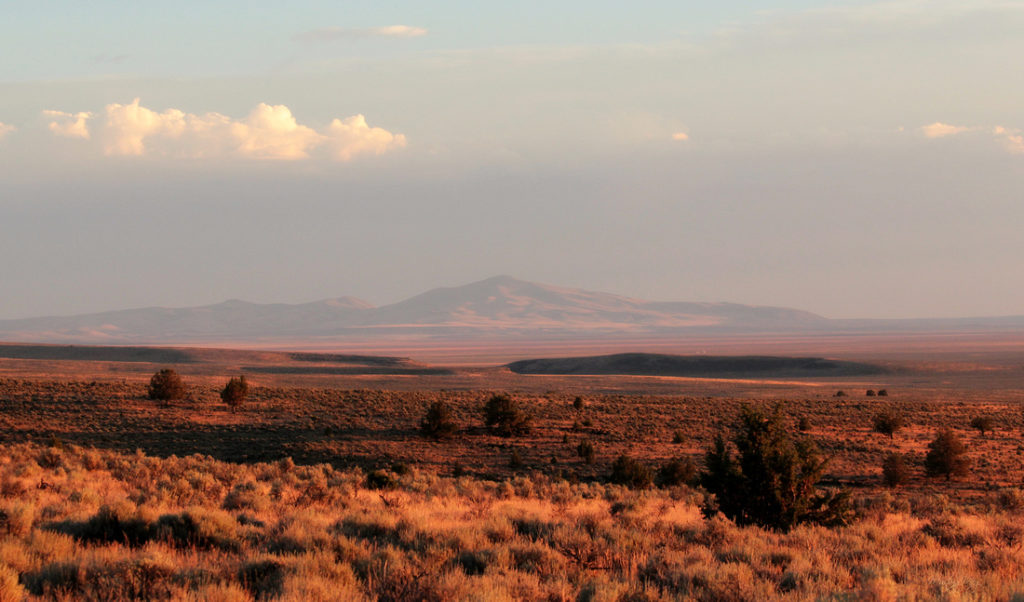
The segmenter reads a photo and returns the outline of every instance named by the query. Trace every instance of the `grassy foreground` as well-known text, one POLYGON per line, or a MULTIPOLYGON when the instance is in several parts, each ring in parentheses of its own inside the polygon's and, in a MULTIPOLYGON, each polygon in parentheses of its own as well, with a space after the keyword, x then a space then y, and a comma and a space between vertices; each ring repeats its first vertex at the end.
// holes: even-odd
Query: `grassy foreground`
POLYGON ((298 466, 287 459, 276 463, 232 464, 201 456, 161 458, 74 447, 9 444, 0 447, 0 600, 42 599, 307 600, 409 599, 414 600, 714 600, 893 599, 1020 600, 1024 591, 1024 527, 1017 499, 959 509, 940 496, 879 494, 858 499, 858 519, 842 528, 799 527, 786 534, 735 526, 722 518, 704 519, 699 510, 700 494, 686 488, 638 491, 597 483, 574 484, 539 474, 500 481, 446 477, 413 468, 403 472, 339 470, 326 465, 298 466))

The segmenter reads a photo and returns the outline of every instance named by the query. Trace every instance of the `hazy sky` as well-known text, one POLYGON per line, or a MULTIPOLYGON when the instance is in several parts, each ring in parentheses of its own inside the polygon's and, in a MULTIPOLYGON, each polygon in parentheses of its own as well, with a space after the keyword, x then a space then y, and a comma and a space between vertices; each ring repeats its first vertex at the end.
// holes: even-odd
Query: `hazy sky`
POLYGON ((385 304, 436 286, 461 284, 498 274, 658 300, 724 301, 790 306, 834 317, 911 317, 1024 314, 1024 1, 766 2, 444 2, 174 2, 25 0, 4 3, 0 13, 0 319, 153 305, 184 306, 240 298, 261 302, 299 302, 349 294, 385 304))

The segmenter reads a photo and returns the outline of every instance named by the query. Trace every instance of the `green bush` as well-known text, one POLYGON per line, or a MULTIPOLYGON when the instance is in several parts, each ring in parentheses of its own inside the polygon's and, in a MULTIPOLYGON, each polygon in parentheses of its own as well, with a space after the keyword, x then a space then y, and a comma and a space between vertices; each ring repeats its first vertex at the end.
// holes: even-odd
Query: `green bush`
POLYGON ((970 423, 971 427, 977 430, 984 436, 990 431, 994 430, 995 425, 995 421, 992 417, 986 416, 979 416, 973 418, 970 423))
POLYGON ((904 456, 897 453, 890 453, 883 459, 882 468, 883 480, 888 487, 896 487, 906 482, 910 476, 910 468, 904 456))
POLYGON ((958 437, 948 428, 939 432, 934 440, 929 443, 925 461, 925 472, 930 477, 945 476, 948 481, 955 476, 963 476, 967 474, 969 463, 966 453, 966 447, 958 437))
POLYGON ((613 483, 624 485, 634 489, 642 489, 650 487, 653 483, 653 474, 651 468, 639 461, 626 455, 620 455, 612 465, 612 471, 609 480, 613 483))
POLYGON ((452 417, 451 411, 448 405, 444 402, 440 400, 435 400, 429 406, 420 424, 421 430, 424 436, 440 439, 453 436, 458 430, 458 426, 452 417))
POLYGON ((886 410, 876 415, 873 419, 873 431, 887 435, 892 439, 895 433, 905 426, 905 419, 901 414, 893 410, 886 410))
POLYGON ((152 400, 162 401, 166 404, 171 401, 184 398, 186 391, 185 386, 180 376, 174 369, 162 369, 153 375, 150 381, 148 392, 148 398, 152 400))
POLYGON ((691 458, 683 458, 671 460, 659 468, 656 477, 656 484, 661 487, 670 487, 680 485, 691 485, 696 483, 698 476, 698 468, 691 458))
POLYGON ((821 458, 816 446, 809 440, 792 438, 780 405, 769 413, 744 405, 730 441, 737 452, 735 457, 724 435, 719 434, 705 455, 705 471, 700 477, 701 483, 710 494, 704 505, 704 513, 709 517, 721 512, 741 525, 752 524, 787 531, 796 525, 804 522, 831 525, 846 523, 848 512, 848 492, 820 491, 815 486, 824 473, 827 461, 821 458))
POLYGON ((577 455, 587 464, 593 464, 595 457, 595 448, 592 442, 584 438, 577 446, 577 455))
POLYGON ((511 398, 506 394, 497 394, 489 398, 483 410, 485 425, 501 436, 516 436, 528 433, 531 425, 531 417, 519 407, 516 401, 511 398))
POLYGON ((245 401, 248 395, 248 384, 244 375, 229 380, 220 394, 222 400, 233 411, 245 401))

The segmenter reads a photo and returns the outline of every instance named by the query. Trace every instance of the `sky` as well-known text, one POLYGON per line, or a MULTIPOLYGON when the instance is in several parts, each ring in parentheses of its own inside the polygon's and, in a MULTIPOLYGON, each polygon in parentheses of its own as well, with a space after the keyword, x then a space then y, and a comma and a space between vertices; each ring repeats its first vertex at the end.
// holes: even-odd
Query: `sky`
POLYGON ((762 2, 356 2, 102 2, 13 0, 0 13, 0 319, 150 306, 192 306, 230 299, 296 303, 350 294, 383 305, 435 287, 465 284, 498 274, 655 300, 720 301, 793 307, 837 318, 1024 315, 1024 1, 762 2))

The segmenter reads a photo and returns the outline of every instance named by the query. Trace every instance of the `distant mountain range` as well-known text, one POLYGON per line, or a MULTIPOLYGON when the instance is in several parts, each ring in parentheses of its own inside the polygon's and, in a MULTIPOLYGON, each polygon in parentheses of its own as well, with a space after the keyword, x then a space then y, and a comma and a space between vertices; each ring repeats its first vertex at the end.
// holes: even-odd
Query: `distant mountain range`
POLYGON ((1024 329, 1024 317, 930 320, 832 320, 801 310, 725 303, 663 302, 641 300, 611 294, 545 285, 499 276, 459 287, 437 288, 398 303, 377 307, 356 298, 343 297, 302 304, 256 304, 234 299, 214 305, 185 308, 150 307, 71 316, 0 320, 0 340, 31 342, 94 344, 155 344, 313 339, 390 336, 461 338, 542 336, 547 337, 667 336, 728 334, 954 330, 961 329, 1024 329))

